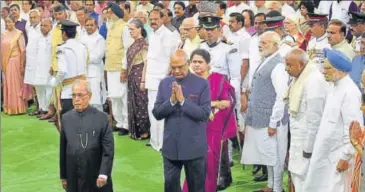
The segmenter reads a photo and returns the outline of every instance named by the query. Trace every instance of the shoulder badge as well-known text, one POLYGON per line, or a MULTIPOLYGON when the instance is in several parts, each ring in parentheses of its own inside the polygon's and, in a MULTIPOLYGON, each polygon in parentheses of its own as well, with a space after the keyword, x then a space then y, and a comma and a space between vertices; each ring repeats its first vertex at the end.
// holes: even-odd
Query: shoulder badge
POLYGON ((228 41, 229 40, 224 39, 220 42, 222 42, 229 45, 233 45, 233 43, 228 41))
POLYGON ((229 51, 229 54, 234 53, 236 53, 238 51, 237 48, 233 48, 233 49, 229 51))
POLYGON ((61 46, 65 44, 65 42, 62 43, 57 45, 57 46, 61 46))
POLYGON ((56 55, 60 55, 63 54, 63 51, 59 49, 58 51, 57 49, 56 55))

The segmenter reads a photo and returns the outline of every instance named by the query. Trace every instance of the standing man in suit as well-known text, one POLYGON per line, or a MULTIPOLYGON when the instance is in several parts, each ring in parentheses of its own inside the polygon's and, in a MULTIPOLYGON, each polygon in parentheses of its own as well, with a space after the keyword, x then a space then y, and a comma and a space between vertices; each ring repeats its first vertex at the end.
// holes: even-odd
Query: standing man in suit
POLYGON ((165 119, 164 128, 162 152, 163 157, 165 182, 164 187, 164 192, 181 192, 180 179, 181 170, 184 165, 189 191, 194 192, 205 192, 206 162, 207 145, 206 134, 206 128, 210 113, 211 103, 209 86, 207 81, 189 72, 188 63, 188 58, 183 50, 177 50, 170 59, 170 64, 172 75, 163 79, 159 85, 156 101, 152 113, 157 120, 165 119))

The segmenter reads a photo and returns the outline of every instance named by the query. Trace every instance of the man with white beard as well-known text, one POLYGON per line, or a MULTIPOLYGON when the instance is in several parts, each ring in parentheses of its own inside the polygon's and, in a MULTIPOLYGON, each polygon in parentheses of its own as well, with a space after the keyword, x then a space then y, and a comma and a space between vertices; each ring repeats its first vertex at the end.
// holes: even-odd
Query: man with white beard
POLYGON ((87 79, 91 88, 92 95, 89 104, 94 107, 102 111, 104 110, 102 106, 106 100, 105 96, 102 91, 101 87, 102 80, 104 77, 104 73, 103 69, 104 65, 103 59, 105 55, 105 41, 103 37, 98 33, 97 26, 98 28, 97 22, 95 18, 90 17, 85 20, 85 27, 87 34, 81 37, 80 41, 85 44, 88 49, 89 55, 87 70, 87 79))
POLYGON ((36 93, 39 105, 39 110, 42 112, 40 117, 44 117, 47 113, 50 103, 50 98, 52 94, 52 88, 50 84, 51 75, 48 73, 51 67, 52 59, 52 50, 51 35, 50 31, 52 30, 52 22, 50 18, 48 18, 41 21, 41 35, 36 44, 35 71, 34 81, 33 84, 36 90, 36 93))
POLYGON ((351 62, 345 54, 337 50, 324 49, 326 58, 323 71, 326 81, 334 83, 334 85, 327 97, 324 110, 320 124, 319 130, 317 134, 307 175, 303 188, 305 192, 351 192, 352 173, 354 165, 354 161, 355 150, 350 141, 349 130, 352 121, 358 121, 362 126, 363 122, 363 115, 360 109, 361 105, 361 93, 356 85, 348 74, 352 68, 351 62))
POLYGON ((254 74, 248 99, 248 106, 246 120, 245 140, 242 152, 242 163, 247 164, 266 165, 268 170, 268 179, 267 188, 258 191, 276 191, 281 192, 283 188, 283 183, 284 163, 287 151, 288 117, 285 113, 285 105, 283 98, 288 86, 289 77, 285 70, 284 60, 280 54, 279 48, 281 41, 281 37, 275 32, 270 31, 263 33, 260 37, 259 47, 260 55, 264 58, 258 67, 254 74))
POLYGON ((286 94, 286 101, 288 101, 290 117, 290 131, 291 135, 289 155, 289 164, 288 169, 290 172, 291 176, 296 192, 303 192, 303 186, 306 176, 313 147, 320 123, 325 102, 328 86, 321 73, 314 64, 308 63, 309 61, 308 54, 299 48, 291 50, 285 58, 286 70, 293 79, 291 84, 286 94))

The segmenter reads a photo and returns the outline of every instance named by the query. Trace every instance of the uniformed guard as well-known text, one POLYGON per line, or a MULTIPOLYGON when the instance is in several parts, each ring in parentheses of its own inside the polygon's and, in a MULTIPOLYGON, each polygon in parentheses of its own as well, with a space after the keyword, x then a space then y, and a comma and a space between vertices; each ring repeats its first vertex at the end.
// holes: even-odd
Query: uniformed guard
POLYGON ((309 62, 310 62, 316 66, 321 71, 322 71, 325 58, 323 50, 325 48, 329 48, 331 47, 328 41, 327 35, 326 31, 328 24, 327 14, 320 14, 308 13, 309 18, 307 22, 306 23, 311 29, 312 38, 309 40, 307 48, 307 52, 309 56, 309 62))
POLYGON ((86 79, 86 75, 87 63, 88 54, 86 46, 81 43, 75 39, 77 29, 76 31, 77 24, 68 20, 64 20, 59 23, 61 25, 62 37, 64 43, 59 45, 56 52, 58 65, 56 74, 51 80, 51 85, 56 89, 55 104, 57 112, 58 118, 57 128, 60 129, 61 116, 73 108, 72 99, 72 86, 74 82, 78 79, 86 79))
POLYGON ((296 42, 295 41, 295 39, 290 35, 285 32, 284 24, 283 20, 284 22, 285 17, 283 16, 278 16, 274 17, 266 18, 267 19, 261 22, 264 24, 266 24, 266 28, 265 31, 274 31, 278 33, 281 37, 283 42, 286 41, 292 43, 296 42))
MULTIPOLYGON (((205 30, 207 34, 207 41, 202 43, 199 47, 206 50, 211 54, 211 72, 216 72, 225 75, 229 80, 231 84, 235 89, 235 91, 240 92, 240 87, 241 77, 240 73, 241 63, 242 63, 238 53, 238 50, 231 45, 226 42, 221 40, 221 35, 220 22, 221 18, 216 16, 205 16, 200 18, 200 23, 205 30)), ((219 175, 218 185, 218 189, 222 190, 228 187, 232 182, 232 178, 229 165, 228 148, 228 143, 229 142, 225 141, 223 147, 221 159, 221 167, 219 175)), ((237 104, 240 100, 240 98, 236 98, 237 104)))
POLYGON ((351 45, 356 53, 359 54, 360 52, 361 41, 362 37, 361 36, 365 31, 365 14, 360 13, 356 12, 349 12, 350 19, 348 23, 350 25, 350 29, 352 34, 355 38, 352 39, 351 45))

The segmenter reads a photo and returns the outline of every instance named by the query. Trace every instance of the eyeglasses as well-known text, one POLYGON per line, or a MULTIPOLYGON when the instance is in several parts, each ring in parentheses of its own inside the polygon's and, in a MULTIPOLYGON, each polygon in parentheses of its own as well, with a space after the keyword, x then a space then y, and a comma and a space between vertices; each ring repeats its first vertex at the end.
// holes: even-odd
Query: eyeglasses
POLYGON ((73 93, 72 96, 72 98, 82 98, 90 93, 73 93))

